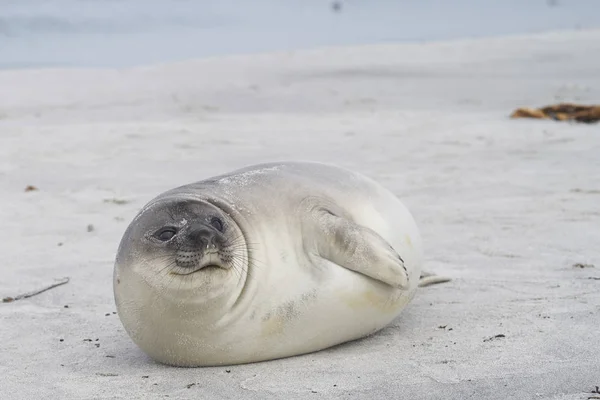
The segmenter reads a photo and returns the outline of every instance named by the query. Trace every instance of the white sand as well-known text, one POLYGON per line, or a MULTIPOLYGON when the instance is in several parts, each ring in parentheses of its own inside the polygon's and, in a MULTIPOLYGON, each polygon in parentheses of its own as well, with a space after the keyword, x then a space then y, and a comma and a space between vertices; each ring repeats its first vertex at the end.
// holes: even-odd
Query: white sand
POLYGON ((397 399, 587 399, 595 385, 600 385, 600 210, 600 126, 528 120, 511 120, 506 116, 518 106, 539 106, 558 101, 600 102, 600 31, 581 32, 421 45, 392 45, 313 50, 296 53, 224 58, 127 70, 37 70, 0 72, 0 214, 2 224, 0 297, 12 296, 52 283, 55 278, 72 277, 70 283, 31 298, 0 305, 0 399, 67 399, 242 398, 259 399, 352 398, 397 399), (115 314, 111 283, 113 257, 125 227, 143 204, 163 190, 255 162, 295 158, 333 162, 364 172, 385 184, 406 202, 419 222, 426 245, 428 269, 454 277, 454 282, 423 289, 394 325, 367 339, 306 356, 230 368, 180 369, 154 364, 129 340, 115 314), (573 268, 574 263, 596 264, 595 268, 573 268), (35 185, 40 191, 24 192, 26 185, 35 185), (105 201, 111 199, 127 200, 125 205, 105 201), (483 341, 501 333, 506 337, 483 341))

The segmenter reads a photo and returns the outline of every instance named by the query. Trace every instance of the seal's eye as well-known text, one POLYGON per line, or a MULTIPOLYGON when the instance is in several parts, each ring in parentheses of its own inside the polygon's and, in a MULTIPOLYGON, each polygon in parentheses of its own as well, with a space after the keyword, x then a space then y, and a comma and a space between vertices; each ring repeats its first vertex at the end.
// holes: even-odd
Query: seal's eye
POLYGON ((216 229, 221 232, 223 231, 223 223, 221 219, 217 217, 213 217, 211 220, 210 224, 216 229))
POLYGON ((154 236, 158 239, 162 241, 168 241, 174 237, 177 232, 176 228, 170 227, 165 227, 156 232, 154 236))

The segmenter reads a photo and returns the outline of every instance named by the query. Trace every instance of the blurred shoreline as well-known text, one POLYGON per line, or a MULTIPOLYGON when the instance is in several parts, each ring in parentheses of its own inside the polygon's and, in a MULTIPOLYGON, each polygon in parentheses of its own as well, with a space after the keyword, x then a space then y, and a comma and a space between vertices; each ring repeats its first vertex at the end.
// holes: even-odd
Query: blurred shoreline
POLYGON ((260 0, 251 3, 238 0, 227 0, 218 2, 179 0, 153 0, 144 2, 140 0, 14 0, 0 3, 0 69, 59 67, 126 67, 225 55, 286 51, 319 47, 464 39, 595 28, 600 27, 599 5, 597 0, 483 1, 472 0, 442 1, 402 1, 376 0, 371 2, 345 1, 290 0, 286 1, 260 0))

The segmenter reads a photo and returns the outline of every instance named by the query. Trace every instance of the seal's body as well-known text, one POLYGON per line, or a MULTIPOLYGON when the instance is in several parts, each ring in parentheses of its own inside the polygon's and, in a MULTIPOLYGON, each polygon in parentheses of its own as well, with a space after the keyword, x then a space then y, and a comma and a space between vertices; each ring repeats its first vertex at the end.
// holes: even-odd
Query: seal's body
POLYGON ((422 263, 421 238, 411 214, 393 194, 374 181, 357 173, 329 165, 305 162, 283 162, 253 166, 165 192, 153 200, 138 214, 125 233, 117 255, 114 277, 114 292, 119 315, 126 330, 136 344, 156 361, 179 366, 201 366, 246 363, 308 353, 368 335, 379 330, 395 319, 413 297, 418 286, 422 263))

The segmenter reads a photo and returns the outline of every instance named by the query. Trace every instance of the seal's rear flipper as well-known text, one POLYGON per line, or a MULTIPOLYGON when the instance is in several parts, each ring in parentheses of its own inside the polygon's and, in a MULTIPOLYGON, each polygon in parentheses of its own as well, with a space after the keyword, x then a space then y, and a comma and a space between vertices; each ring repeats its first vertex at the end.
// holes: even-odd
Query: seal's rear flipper
POLYGON ((358 225, 348 219, 334 215, 328 211, 323 209, 311 211, 316 214, 312 216, 319 225, 310 230, 315 239, 318 255, 336 264, 394 287, 405 289, 409 287, 409 277, 403 260, 396 252, 381 236, 371 229, 358 225))
POLYGON ((419 287, 423 287, 435 284, 448 282, 451 281, 451 278, 446 277, 433 274, 433 273, 422 271, 419 282, 419 287))

